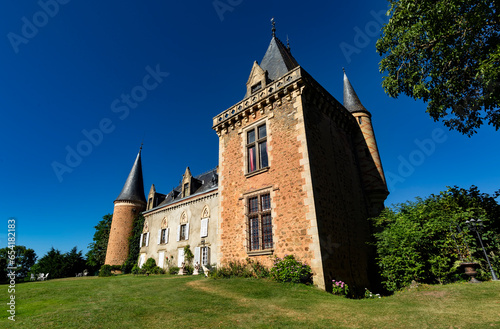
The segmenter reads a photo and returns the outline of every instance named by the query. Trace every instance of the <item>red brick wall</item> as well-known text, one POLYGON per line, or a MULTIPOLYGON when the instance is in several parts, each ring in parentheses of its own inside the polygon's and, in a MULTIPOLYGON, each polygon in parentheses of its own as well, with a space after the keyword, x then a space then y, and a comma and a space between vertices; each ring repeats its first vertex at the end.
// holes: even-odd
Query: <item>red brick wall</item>
MULTIPOLYGON (((247 232, 245 210, 245 193, 265 188, 271 187, 271 201, 272 205, 274 254, 282 258, 285 254, 293 254, 300 259, 309 263, 312 257, 311 246, 312 238, 308 232, 311 223, 304 218, 309 207, 304 206, 305 193, 304 188, 305 181, 302 177, 304 168, 301 164, 302 154, 300 150, 301 144, 297 137, 297 126, 300 125, 297 115, 297 110, 292 106, 295 98, 290 101, 283 99, 283 103, 279 106, 275 102, 273 111, 268 111, 263 115, 258 111, 254 119, 251 115, 248 121, 242 125, 243 130, 240 134, 237 128, 221 135, 220 140, 219 183, 221 206, 219 251, 221 264, 236 260, 243 261, 248 257, 246 249, 247 232), (248 178, 244 176, 245 156, 246 151, 244 146, 245 128, 264 117, 268 116, 267 126, 270 167, 268 171, 248 178)), ((252 258, 270 266, 272 263, 268 255, 264 256, 252 256, 252 258)))
POLYGON ((114 206, 114 210, 111 227, 106 256, 105 264, 114 265, 122 265, 128 257, 129 248, 128 239, 131 235, 133 225, 133 221, 136 215, 145 209, 142 205, 118 203, 114 206), (136 209, 135 213, 132 209, 136 209))

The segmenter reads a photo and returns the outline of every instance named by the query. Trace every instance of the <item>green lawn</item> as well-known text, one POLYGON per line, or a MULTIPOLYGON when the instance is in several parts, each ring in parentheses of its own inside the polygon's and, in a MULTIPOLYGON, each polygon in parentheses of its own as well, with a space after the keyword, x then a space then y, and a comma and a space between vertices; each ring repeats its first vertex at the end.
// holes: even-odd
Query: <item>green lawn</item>
MULTIPOLYGON (((91 277, 62 279, 20 284, 16 285, 16 323, 9 321, 7 312, 2 311, 0 328, 16 328, 232 328, 236 327, 253 328, 485 328, 500 327, 500 282, 486 282, 474 285, 462 283, 440 286, 425 286, 379 299, 351 300, 326 293, 315 288, 301 285, 281 284, 269 281, 252 279, 236 279, 214 280, 201 277, 157 276, 138 276, 124 275, 107 278, 91 277)), ((8 299, 7 286, 0 286, 5 292, 1 294, 0 303, 5 306, 8 299)))

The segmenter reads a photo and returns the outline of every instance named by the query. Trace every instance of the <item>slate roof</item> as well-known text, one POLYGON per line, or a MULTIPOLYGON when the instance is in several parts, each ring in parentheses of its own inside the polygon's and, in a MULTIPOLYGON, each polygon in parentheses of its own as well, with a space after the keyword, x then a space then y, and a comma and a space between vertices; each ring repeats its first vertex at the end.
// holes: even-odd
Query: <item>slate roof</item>
POLYGON ((192 191, 190 195, 184 198, 180 197, 182 194, 182 188, 181 184, 176 187, 170 192, 167 195, 164 201, 159 204, 156 208, 165 206, 179 201, 180 200, 189 198, 194 196, 194 195, 203 193, 212 190, 216 189, 218 186, 218 180, 217 167, 207 172, 192 178, 193 181, 197 181, 199 184, 192 184, 192 186, 197 186, 196 190, 192 191))
POLYGON ((346 109, 350 112, 352 113, 357 112, 364 112, 369 113, 369 112, 362 104, 352 86, 344 70, 344 81, 343 100, 343 104, 346 109))
POLYGON ((146 203, 146 200, 144 192, 143 177, 142 173, 141 152, 142 146, 138 153, 136 159, 123 188, 120 194, 115 201, 138 201, 146 203))
POLYGON ((295 59, 292 55, 290 51, 277 37, 273 36, 269 46, 262 60, 260 65, 264 71, 268 70, 268 78, 273 81, 281 77, 287 73, 291 70, 299 66, 298 62, 295 59))

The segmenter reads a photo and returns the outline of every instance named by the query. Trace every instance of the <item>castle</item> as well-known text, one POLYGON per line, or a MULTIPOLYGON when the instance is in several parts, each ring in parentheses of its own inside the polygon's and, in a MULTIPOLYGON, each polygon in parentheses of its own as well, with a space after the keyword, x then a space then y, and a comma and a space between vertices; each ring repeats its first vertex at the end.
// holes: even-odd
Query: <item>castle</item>
POLYGON ((180 266, 184 260, 184 246, 189 245, 194 254, 194 262, 201 264, 226 264, 231 261, 244 261, 247 257, 271 267, 271 256, 282 257, 289 253, 312 267, 314 284, 323 289, 331 289, 331 279, 346 281, 359 287, 369 287, 370 265, 374 257, 366 243, 371 234, 368 218, 379 214, 383 208, 388 192, 372 125, 370 112, 363 106, 344 72, 343 106, 301 67, 286 46, 276 36, 273 24, 273 35, 269 46, 260 64, 254 62, 246 86, 246 94, 243 100, 214 117, 212 127, 219 137, 219 163, 218 168, 194 177, 188 167, 182 177, 181 184, 166 194, 157 193, 154 184, 145 198, 140 150, 121 193, 114 202, 114 211, 105 264, 122 265, 128 254, 128 242, 134 217, 142 211, 145 221, 140 243, 139 266, 152 256, 159 267, 180 266))

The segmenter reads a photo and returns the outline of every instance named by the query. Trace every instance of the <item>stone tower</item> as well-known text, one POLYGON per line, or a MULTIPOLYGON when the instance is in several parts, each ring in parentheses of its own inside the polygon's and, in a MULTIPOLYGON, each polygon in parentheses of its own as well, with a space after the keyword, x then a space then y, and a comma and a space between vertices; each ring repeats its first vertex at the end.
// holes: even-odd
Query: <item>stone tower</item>
POLYGON ((272 267, 271 255, 281 257, 291 254, 310 265, 314 273, 313 281, 319 287, 330 291, 332 279, 341 280, 358 287, 369 287, 369 266, 371 254, 366 244, 370 236, 370 227, 367 219, 381 209, 388 193, 368 111, 354 107, 360 102, 349 83, 347 102, 342 105, 305 71, 292 55, 290 49, 277 38, 273 27, 273 36, 261 63, 254 62, 246 87, 245 98, 213 118, 213 128, 219 136, 219 220, 218 253, 220 263, 225 264, 231 261, 244 261, 247 257, 272 267))
POLYGON ((369 216, 376 216, 382 210, 383 202, 386 198, 388 194, 385 178, 372 124, 371 119, 371 114, 362 104, 352 86, 344 70, 344 76, 343 105, 355 118, 360 128, 360 130, 353 139, 357 150, 364 188, 367 194, 369 205, 369 216))
POLYGON ((132 231, 134 218, 146 209, 146 201, 144 193, 143 178, 142 172, 141 155, 142 145, 123 188, 120 194, 114 202, 114 209, 106 256, 105 264, 112 265, 122 265, 128 257, 129 247, 128 239, 131 235, 132 231))

